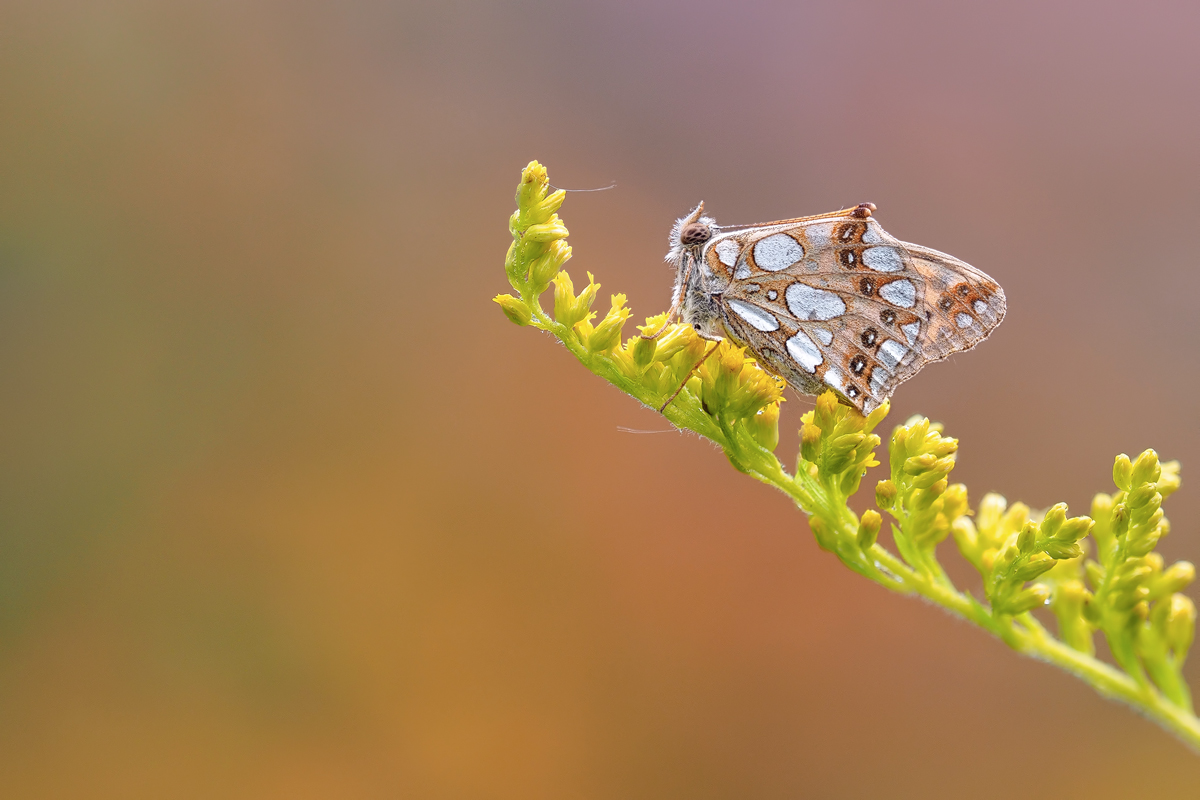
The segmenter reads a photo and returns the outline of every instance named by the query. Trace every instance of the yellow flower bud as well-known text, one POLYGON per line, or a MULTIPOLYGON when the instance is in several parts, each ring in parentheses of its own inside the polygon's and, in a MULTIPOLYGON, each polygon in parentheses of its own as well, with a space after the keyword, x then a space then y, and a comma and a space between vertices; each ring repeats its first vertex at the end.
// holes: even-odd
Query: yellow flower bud
POLYGON ((898 492, 897 488, 891 480, 885 480, 878 483, 876 489, 876 503, 879 508, 886 510, 892 508, 894 502, 897 496, 898 492))
POLYGON ((1176 594, 1170 598, 1170 610, 1168 616, 1166 628, 1166 640, 1178 659, 1185 658, 1193 640, 1196 620, 1196 609, 1194 603, 1184 595, 1176 594))
POLYGON ((619 344, 622 326, 632 313, 625 307, 626 297, 623 293, 611 296, 611 309, 602 321, 595 328, 587 338, 587 347, 593 352, 604 352, 619 344))
POLYGON ((996 493, 986 493, 981 501, 976 517, 976 526, 982 535, 986 536, 989 541, 994 541, 998 538, 996 534, 1007 507, 1007 501, 1003 496, 996 493))
POLYGON ((1019 534, 1016 541, 1016 545, 1019 551, 1023 554, 1028 554, 1033 552, 1037 537, 1038 529, 1036 525, 1028 521, 1019 534))
POLYGON ((1195 567, 1190 562, 1181 561, 1174 564, 1153 582, 1151 588, 1151 599, 1161 598, 1180 591, 1188 586, 1195 578, 1195 567))
POLYGON ((562 271, 554 279, 555 291, 554 295, 555 299, 554 305, 555 319, 568 328, 572 328, 588 317, 592 303, 600 286, 595 283, 592 274, 588 272, 589 284, 578 297, 573 294, 573 284, 568 273, 562 271))
POLYGON ((1043 518, 1040 527, 1042 533, 1046 538, 1054 537, 1063 524, 1066 520, 1067 505, 1064 503, 1059 503, 1048 510, 1043 518))
POLYGON ((1161 464, 1161 474, 1157 484, 1157 488, 1160 494, 1165 498, 1174 493, 1180 486, 1180 461, 1169 461, 1161 464))
POLYGON ((1013 572, 1013 578, 1020 582, 1024 582, 1033 580, 1052 569, 1056 563, 1054 558, 1044 553, 1034 553, 1013 572))
POLYGON ((961 552, 975 565, 979 566, 980 551, 978 531, 970 518, 964 515, 954 519, 951 526, 951 532, 961 552))
POLYGON ((523 326, 529 324, 532 315, 530 309, 522 302, 519 299, 507 294, 499 294, 492 300, 500 305, 506 316, 513 322, 518 325, 523 326))
POLYGON ((872 411, 866 418, 864 425, 864 432, 870 434, 875 428, 887 415, 890 410, 890 400, 885 402, 872 411))
POLYGON ((631 339, 629 346, 634 364, 641 369, 644 369, 653 361, 657 346, 657 339, 645 339, 638 336, 631 339))
POLYGON ((1119 488, 1126 491, 1130 490, 1130 479, 1132 475, 1133 466, 1131 461, 1127 455, 1121 454, 1116 458, 1113 470, 1113 476, 1114 484, 1119 488))
POLYGON ((763 447, 773 452, 778 444, 779 436, 779 425, 780 402, 769 403, 753 415, 747 418, 747 425, 752 437, 763 447))
POLYGON ((564 264, 571 258, 571 247, 563 240, 557 240, 550 245, 546 252, 533 261, 529 270, 529 281, 534 294, 541 294, 559 272, 564 264))
POLYGON ((1072 542, 1065 542, 1058 540, 1052 540, 1046 544, 1045 552, 1055 559, 1062 560, 1076 558, 1083 555, 1083 549, 1079 544, 1072 542))
POLYGON ((861 517, 857 537, 858 546, 863 549, 867 549, 874 545, 877 539, 882 523, 882 518, 880 514, 873 510, 866 510, 861 517))
POLYGON ((836 548, 836 535, 822 518, 818 516, 813 516, 809 518, 809 525, 815 537, 820 548, 827 551, 834 551, 836 548))
POLYGON ((1043 606, 1049 598, 1050 592, 1049 588, 1040 584, 1036 584, 1016 594, 1017 595, 1000 611, 1014 615, 1024 613, 1043 606))
POLYGON ((525 230, 524 240, 530 242, 549 242, 560 239, 565 239, 569 234, 564 224, 560 220, 554 219, 551 221, 532 225, 525 230))
POLYGON ((801 433, 801 456, 803 460, 811 463, 815 463, 819 455, 821 437, 822 433, 821 429, 814 424, 810 423, 805 423, 802 428, 801 433))
POLYGON ((565 199, 565 190, 559 189, 532 205, 527 214, 528 221, 533 224, 548 222, 560 208, 565 199))
POLYGON ((967 487, 962 484, 954 484, 949 486, 947 490, 943 495, 943 513, 949 520, 954 521, 959 517, 970 513, 967 494, 967 487))
POLYGON ((925 473, 934 468, 938 461, 937 457, 929 453, 925 453, 911 457, 905 460, 903 468, 904 473, 911 475, 920 475, 925 473))
POLYGON ((1145 483, 1157 483, 1161 475, 1161 470, 1157 453, 1152 449, 1148 449, 1138 456, 1132 467, 1130 482, 1130 487, 1137 487, 1145 483))
POLYGON ((815 423, 821 430, 832 431, 836 422, 836 411, 839 403, 833 391, 826 391, 817 398, 814 414, 815 423))

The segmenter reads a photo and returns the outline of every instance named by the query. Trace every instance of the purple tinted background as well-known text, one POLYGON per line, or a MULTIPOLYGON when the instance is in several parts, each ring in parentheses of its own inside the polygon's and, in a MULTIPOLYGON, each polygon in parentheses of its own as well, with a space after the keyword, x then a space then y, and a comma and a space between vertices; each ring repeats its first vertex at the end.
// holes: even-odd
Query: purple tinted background
MULTIPOLYGON (((817 213, 870 199, 892 234, 955 254, 996 276, 1009 294, 1009 319, 980 350, 931 367, 896 396, 892 423, 925 412, 963 440, 958 479, 1041 507, 1065 499, 1078 514, 1109 481, 1113 455, 1150 447, 1185 462, 1184 487, 1166 506, 1176 529, 1160 548, 1168 558, 1200 559, 1200 451, 1197 296, 1199 6, 1194 3, 463 3, 15 2, 0 6, 0 427, 0 765, 7 794, 23 797, 552 798, 1195 797, 1200 760, 1145 720, 937 611, 869 585, 820 551, 787 499, 731 471, 719 452, 689 436, 621 434, 617 426, 661 431, 663 421, 589 375, 547 339, 509 325, 494 306, 519 168, 538 157, 559 186, 620 188, 567 199, 577 282, 587 269, 644 315, 663 309, 672 277, 660 261, 670 223, 700 199, 725 224, 817 213)), ((786 455, 805 401, 784 409, 786 455)))

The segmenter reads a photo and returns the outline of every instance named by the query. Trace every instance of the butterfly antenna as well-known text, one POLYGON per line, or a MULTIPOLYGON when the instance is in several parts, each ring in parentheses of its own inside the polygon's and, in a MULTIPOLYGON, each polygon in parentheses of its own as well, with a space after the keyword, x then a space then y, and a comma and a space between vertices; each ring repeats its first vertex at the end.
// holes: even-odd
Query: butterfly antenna
POLYGON ((673 402, 702 363, 707 359, 720 343, 719 339, 709 347, 701 358, 693 366, 675 391, 663 404, 658 410, 659 413, 663 413, 668 405, 673 402))
POLYGON ((554 186, 553 184, 546 184, 555 190, 560 190, 570 193, 580 193, 604 191, 616 188, 617 184, 615 181, 604 187, 584 189, 568 189, 554 186))

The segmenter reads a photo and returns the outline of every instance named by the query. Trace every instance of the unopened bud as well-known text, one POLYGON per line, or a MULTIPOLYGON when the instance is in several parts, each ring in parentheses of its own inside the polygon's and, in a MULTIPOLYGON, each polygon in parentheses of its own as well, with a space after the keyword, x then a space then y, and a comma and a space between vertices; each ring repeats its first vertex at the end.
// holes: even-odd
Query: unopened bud
POLYGON ((1131 488, 1140 486, 1145 483, 1157 483, 1161 475, 1161 470, 1157 453, 1152 449, 1148 449, 1138 456, 1132 467, 1130 482, 1131 488))
POLYGON ((897 486, 890 480, 885 480, 878 483, 876 489, 876 503, 879 508, 886 510, 892 508, 898 493, 897 486))
POLYGON ((1165 597, 1180 591, 1188 586, 1195 579, 1195 568, 1190 562, 1181 561, 1174 564, 1163 573, 1152 585, 1151 592, 1153 598, 1165 597))
POLYGON ((1167 642, 1177 657, 1182 660, 1186 655, 1194 636, 1196 616, 1196 609, 1194 603, 1185 596, 1177 594, 1172 596, 1170 601, 1171 605, 1167 620, 1166 633, 1167 642))
POLYGON ((1042 533, 1046 538, 1054 537, 1065 521, 1066 517, 1067 507, 1065 503, 1059 503, 1048 510, 1043 518, 1040 527, 1042 533))
POLYGON ((884 403, 873 410, 866 418, 864 426, 864 432, 869 434, 886 416, 890 409, 890 401, 885 401, 884 403))
POLYGON ((925 473, 934 468, 938 460, 936 456, 930 453, 924 453, 909 458, 904 462, 903 469, 904 473, 911 475, 920 475, 925 473))
POLYGON ((1092 529, 1094 525, 1094 521, 1088 517, 1076 517, 1068 520, 1060 527, 1055 535, 1056 539, 1066 542, 1074 542, 1079 540, 1086 536, 1092 529))
POLYGON ((532 225, 525 231, 524 240, 532 242, 549 242, 567 238, 569 234, 567 229, 560 219, 532 225))
POLYGON ((779 419, 780 405, 777 401, 767 405, 747 419, 747 425, 752 436, 758 444, 768 450, 773 451, 778 444, 779 436, 779 419))
POLYGON ((833 552, 836 548, 836 536, 827 523, 821 518, 817 516, 813 516, 809 518, 810 528, 813 532, 819 547, 824 550, 833 552))
POLYGON ((1138 485, 1129 492, 1124 503, 1131 511, 1148 506, 1153 502, 1155 497, 1160 497, 1154 484, 1143 483, 1138 485))
POLYGON ((1053 568, 1056 562, 1054 558, 1044 553, 1034 553, 1021 565, 1013 573, 1013 578, 1021 582, 1031 581, 1053 568))
POLYGON ((1078 543, 1072 542, 1064 542, 1057 540, 1052 540, 1046 544, 1045 551, 1049 556, 1055 559, 1062 560, 1076 558, 1082 555, 1084 551, 1078 543))
POLYGON ((657 345, 657 339, 646 339, 639 336, 633 338, 631 348, 631 353, 634 364, 640 369, 644 369, 653 361, 657 345))
POLYGON ((546 253, 534 260, 529 271, 529 278, 531 286, 535 294, 540 294, 558 273, 567 260, 571 259, 571 247, 563 240, 556 240, 550 244, 546 253))
POLYGON ((820 449, 821 429, 814 424, 808 423, 804 423, 801 433, 801 456, 806 462, 815 463, 818 457, 820 449))
POLYGON ((1113 476, 1114 484, 1119 488, 1126 491, 1130 490, 1130 481, 1133 466, 1131 461, 1127 455, 1121 454, 1116 458, 1113 470, 1113 476))
POLYGON ((821 394, 817 399, 814 411, 814 423, 823 430, 833 431, 836 420, 836 412, 839 404, 837 397, 834 392, 830 390, 821 394))
POLYGON ((630 310, 624 307, 627 297, 623 294, 612 295, 612 307, 605 317, 589 335, 587 343, 589 349, 594 352, 604 352, 615 346, 620 340, 623 325, 631 314, 630 310))
POLYGON ((499 294, 492 300, 500 305, 506 316, 514 323, 521 326, 528 325, 532 315, 530 309, 518 299, 508 294, 499 294))
POLYGON ((875 544, 882 524, 882 518, 880 514, 873 510, 866 510, 861 517, 857 537, 857 542, 860 548, 865 550, 875 544))
POLYGON ((1157 484, 1157 488, 1159 492, 1164 498, 1169 496, 1175 492, 1180 486, 1180 461, 1171 461, 1160 464, 1161 470, 1161 474, 1157 484))
POLYGON ((1048 599, 1050 594, 1049 588, 1040 584, 1036 584, 1017 594, 1002 612, 1015 615, 1027 612, 1044 605, 1048 599))
POLYGON ((949 486, 942 496, 943 502, 943 512, 948 519, 952 521, 959 517, 970 513, 966 486, 962 484, 954 484, 949 486))
POLYGON ((1035 523, 1028 521, 1018 535, 1016 545, 1019 550, 1022 554, 1028 554, 1033 552, 1036 541, 1038 529, 1035 523))
POLYGON ((1007 507, 1007 501, 1003 496, 996 493, 986 493, 980 502, 976 517, 976 528, 988 539, 994 539, 998 527, 1007 507))

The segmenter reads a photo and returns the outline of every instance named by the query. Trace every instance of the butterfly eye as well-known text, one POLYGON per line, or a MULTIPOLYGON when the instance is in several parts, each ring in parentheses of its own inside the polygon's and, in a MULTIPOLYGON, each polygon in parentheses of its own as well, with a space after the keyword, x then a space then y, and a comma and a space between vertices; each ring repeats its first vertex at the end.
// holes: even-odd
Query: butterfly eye
POLYGON ((964 297, 970 294, 970 287, 966 284, 961 284, 955 289, 959 295, 964 297))
POLYGON ((875 288, 874 283, 870 278, 863 278, 859 284, 861 292, 865 295, 869 295, 873 294, 875 288))
POLYGON ((856 375, 861 375, 865 369, 867 361, 862 355, 856 355, 850 362, 849 366, 850 366, 852 372, 856 375))
POLYGON ((681 232, 680 243, 686 246, 692 246, 704 243, 711 237, 711 230, 707 224, 699 222, 688 224, 681 232))
POLYGON ((880 315, 881 322, 890 326, 896 321, 896 313, 890 309, 884 309, 880 315))
POLYGON ((939 301, 938 305, 941 310, 946 311, 950 310, 954 303, 953 299, 947 295, 942 297, 939 301))
MULTIPOLYGON (((860 340, 866 348, 873 347, 878 339, 878 332, 873 328, 867 328, 860 336, 860 340)), ((894 321, 894 312, 892 315, 894 321)))

